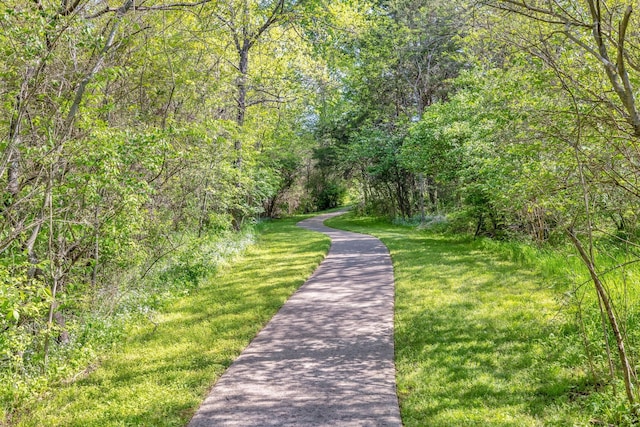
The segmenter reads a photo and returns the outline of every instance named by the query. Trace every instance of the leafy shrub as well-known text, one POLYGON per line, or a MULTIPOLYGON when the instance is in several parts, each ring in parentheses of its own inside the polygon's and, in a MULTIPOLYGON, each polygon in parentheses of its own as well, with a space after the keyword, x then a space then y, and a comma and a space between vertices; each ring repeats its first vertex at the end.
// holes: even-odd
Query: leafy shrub
POLYGON ((317 194, 314 194, 316 205, 318 210, 322 210, 334 208, 340 206, 346 194, 346 188, 334 182, 328 182, 323 186, 317 194))

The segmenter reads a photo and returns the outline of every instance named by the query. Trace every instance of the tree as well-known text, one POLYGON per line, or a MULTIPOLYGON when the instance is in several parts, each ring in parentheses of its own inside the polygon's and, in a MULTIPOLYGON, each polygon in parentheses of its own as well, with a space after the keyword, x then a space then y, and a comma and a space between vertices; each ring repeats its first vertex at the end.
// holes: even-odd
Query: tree
POLYGON ((387 206, 391 215, 398 213, 405 217, 412 216, 422 196, 423 179, 409 171, 400 161, 399 154, 407 134, 406 129, 412 121, 418 120, 430 105, 449 96, 450 80, 457 75, 463 64, 458 51, 457 37, 464 31, 462 5, 453 5, 431 0, 418 2, 392 1, 379 2, 375 5, 365 5, 364 21, 352 30, 328 39, 328 43, 342 54, 330 65, 336 74, 341 75, 343 88, 337 101, 323 93, 326 99, 332 99, 333 105, 324 108, 318 124, 319 139, 345 148, 350 164, 343 164, 343 175, 359 181, 366 206, 387 206))
MULTIPOLYGON (((230 36, 236 55, 234 66, 237 72, 235 102, 235 121, 240 129, 244 126, 248 107, 255 104, 282 101, 269 88, 252 85, 250 79, 250 54, 255 47, 268 33, 275 25, 285 21, 293 12, 298 2, 288 2, 284 0, 276 0, 264 2, 252 2, 245 0, 228 0, 216 4, 216 8, 212 13, 216 20, 223 26, 230 36), (259 94, 255 99, 249 99, 249 89, 253 89, 252 93, 259 94)), ((237 154, 236 165, 239 169, 242 164, 242 142, 239 138, 235 143, 235 147, 237 154)))
MULTIPOLYGON (((531 2, 505 0, 484 2, 492 8, 487 17, 494 38, 502 41, 507 57, 512 57, 514 48, 541 60, 553 75, 550 85, 562 93, 562 101, 537 113, 537 133, 542 140, 553 141, 565 162, 573 167, 573 172, 566 175, 565 187, 573 188, 567 202, 555 204, 555 220, 571 240, 589 273, 601 308, 610 329, 605 331, 605 340, 610 331, 616 343, 618 361, 625 387, 626 396, 632 411, 636 414, 637 378, 612 292, 606 286, 596 252, 598 236, 612 236, 612 225, 635 227, 632 214, 626 221, 616 210, 633 213, 638 207, 637 177, 640 173, 635 159, 640 135, 637 106, 634 94, 639 72, 636 64, 638 52, 630 37, 637 22, 631 5, 624 2, 587 0, 568 4, 559 1, 531 2), (614 225, 611 220, 617 215, 621 219, 614 225)), ((633 232, 620 240, 634 245, 633 232)), ((611 375, 615 373, 611 362, 611 375)))

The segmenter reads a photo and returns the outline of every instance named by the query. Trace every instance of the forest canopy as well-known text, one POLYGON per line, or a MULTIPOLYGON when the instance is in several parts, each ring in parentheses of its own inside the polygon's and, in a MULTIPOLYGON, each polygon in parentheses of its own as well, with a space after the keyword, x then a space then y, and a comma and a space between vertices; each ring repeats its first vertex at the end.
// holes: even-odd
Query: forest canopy
POLYGON ((622 381, 631 413, 640 399, 634 361, 638 353, 625 316, 628 270, 637 264, 640 241, 640 109, 636 99, 640 82, 640 18, 633 2, 620 0, 487 0, 483 1, 405 0, 190 0, 7 0, 0 2, 0 324, 0 380, 15 379, 13 389, 2 397, 6 411, 33 391, 38 379, 60 374, 75 356, 120 318, 154 309, 159 294, 182 291, 162 288, 164 274, 179 264, 184 287, 195 282, 208 263, 191 261, 190 252, 224 239, 238 239, 259 219, 336 207, 348 200, 359 213, 389 217, 424 227, 499 239, 525 241, 539 247, 570 246, 585 268, 606 326, 597 340, 607 340, 609 375, 622 381))

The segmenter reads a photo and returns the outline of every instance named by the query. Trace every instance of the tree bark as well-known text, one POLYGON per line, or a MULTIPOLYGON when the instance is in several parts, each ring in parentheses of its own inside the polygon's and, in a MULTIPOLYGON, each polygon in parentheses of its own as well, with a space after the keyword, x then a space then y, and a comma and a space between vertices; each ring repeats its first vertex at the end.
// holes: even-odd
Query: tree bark
MULTIPOLYGON (((239 61, 238 66, 239 74, 237 82, 237 109, 236 122, 239 128, 244 127, 247 107, 247 90, 249 63, 249 50, 250 46, 245 39, 245 41, 238 51, 239 61)), ((242 141, 239 136, 234 143, 234 147, 236 151, 236 155, 235 166, 239 169, 241 169, 243 160, 242 155, 242 141)))
POLYGON ((617 344, 617 348, 624 380, 626 395, 634 414, 638 413, 635 407, 636 397, 635 386, 637 382, 637 378, 636 373, 630 363, 625 347, 624 338, 620 329, 614 309, 608 293, 597 272, 593 259, 586 251, 584 247, 572 229, 567 229, 566 232, 576 248, 583 262, 588 270, 600 301, 601 301, 617 344))

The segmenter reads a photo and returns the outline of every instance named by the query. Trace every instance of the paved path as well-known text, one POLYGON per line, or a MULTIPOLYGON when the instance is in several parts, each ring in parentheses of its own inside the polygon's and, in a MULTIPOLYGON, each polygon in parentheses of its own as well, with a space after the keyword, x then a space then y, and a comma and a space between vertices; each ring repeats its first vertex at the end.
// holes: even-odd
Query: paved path
POLYGON ((299 222, 301 227, 325 233, 331 237, 332 245, 329 254, 309 280, 293 295, 219 380, 191 421, 188 427, 237 426, 401 426, 395 384, 393 337, 393 315, 394 283, 392 266, 386 247, 375 237, 331 229, 322 224, 323 220, 341 214, 337 212, 299 222))

